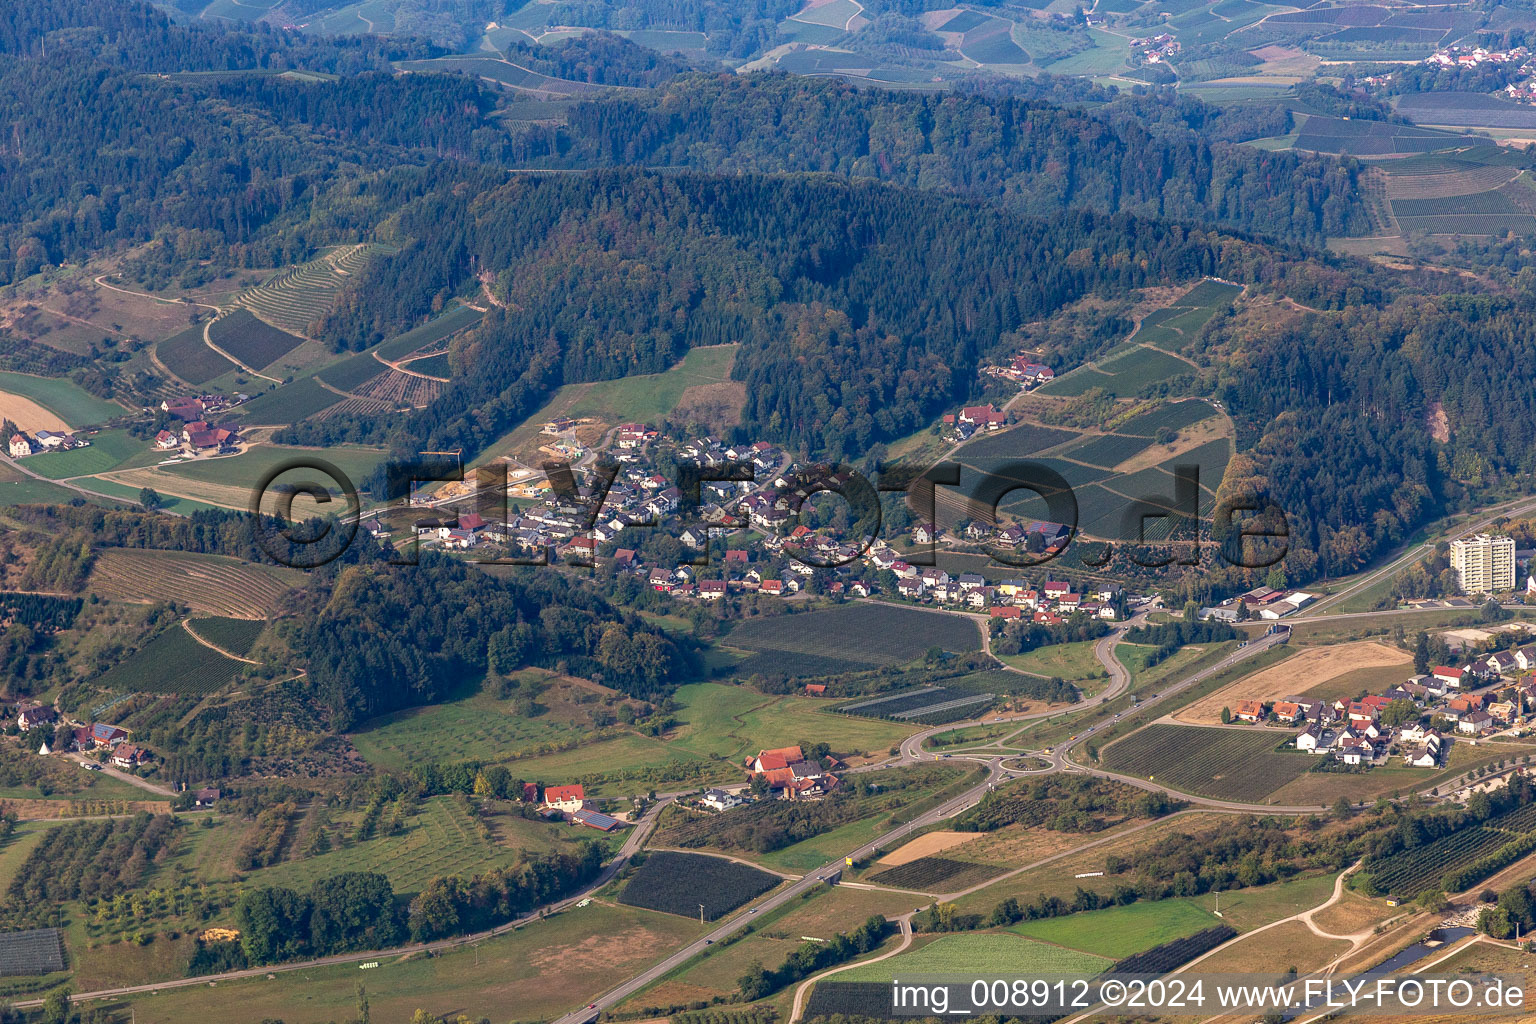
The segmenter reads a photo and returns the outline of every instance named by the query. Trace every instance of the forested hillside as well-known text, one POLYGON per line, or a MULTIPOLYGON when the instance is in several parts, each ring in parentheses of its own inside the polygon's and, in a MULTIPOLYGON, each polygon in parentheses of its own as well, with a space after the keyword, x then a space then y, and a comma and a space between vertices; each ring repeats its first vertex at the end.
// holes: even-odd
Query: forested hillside
POLYGON ((1245 261, 1265 258, 1260 247, 1143 219, 1075 212, 1048 220, 1015 216, 982 203, 827 177, 713 177, 615 172, 541 177, 398 173, 370 195, 394 215, 403 251, 372 266, 322 330, 335 346, 360 348, 409 325, 421 313, 484 275, 505 305, 460 343, 455 359, 473 371, 403 429, 412 442, 477 450, 532 413, 558 384, 665 370, 693 346, 740 341, 735 373, 749 385, 745 419, 760 434, 837 458, 865 456, 870 446, 918 429, 974 387, 977 360, 1018 323, 1038 319, 1093 291, 1113 292, 1212 273, 1243 277, 1245 261))
POLYGON ((1223 112, 1193 100, 1126 101, 1103 110, 1060 107, 1034 100, 858 89, 846 83, 779 75, 692 76, 652 95, 603 97, 573 108, 562 166, 639 165, 754 172, 823 171, 936 190, 961 192, 992 200, 1019 212, 1041 215, 1069 206, 1217 224, 1287 240, 1308 241, 1352 233, 1365 225, 1354 168, 1335 159, 1231 145, 1231 141, 1287 131, 1285 111, 1223 112))

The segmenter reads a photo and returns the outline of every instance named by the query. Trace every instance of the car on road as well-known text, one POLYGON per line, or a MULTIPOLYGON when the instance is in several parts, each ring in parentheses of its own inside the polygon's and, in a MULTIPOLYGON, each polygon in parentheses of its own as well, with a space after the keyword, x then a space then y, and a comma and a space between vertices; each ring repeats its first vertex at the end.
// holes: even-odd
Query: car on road
POLYGON ((81 762, 81 767, 88 771, 102 771, 103 769, 100 764, 89 762, 81 762))

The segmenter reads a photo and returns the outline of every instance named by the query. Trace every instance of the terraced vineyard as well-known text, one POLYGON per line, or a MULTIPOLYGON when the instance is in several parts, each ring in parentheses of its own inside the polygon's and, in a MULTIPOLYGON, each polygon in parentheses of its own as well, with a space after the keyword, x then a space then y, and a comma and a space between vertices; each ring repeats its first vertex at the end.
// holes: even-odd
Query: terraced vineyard
POLYGON ((353 394, 385 403, 390 407, 407 406, 415 408, 424 408, 439 396, 444 385, 440 382, 393 370, 387 370, 354 390, 353 394))
POLYGON ((294 335, 306 335, 309 323, 329 309, 348 278, 363 269, 378 249, 369 245, 355 245, 341 248, 320 258, 285 270, 261 285, 243 293, 235 300, 268 324, 294 335))
POLYGON ((1154 724, 1104 748, 1101 761, 1107 769, 1156 781, 1179 790, 1220 799, 1257 802, 1308 770, 1315 763, 1309 755, 1276 752, 1275 748, 1290 737, 1280 731, 1196 727, 1154 724))
POLYGON ((251 565, 217 556, 168 551, 142 551, 110 549, 98 553, 87 588, 107 598, 134 602, 164 600, 184 605, 196 612, 245 619, 265 619, 275 608, 279 597, 304 577, 298 571, 251 565))

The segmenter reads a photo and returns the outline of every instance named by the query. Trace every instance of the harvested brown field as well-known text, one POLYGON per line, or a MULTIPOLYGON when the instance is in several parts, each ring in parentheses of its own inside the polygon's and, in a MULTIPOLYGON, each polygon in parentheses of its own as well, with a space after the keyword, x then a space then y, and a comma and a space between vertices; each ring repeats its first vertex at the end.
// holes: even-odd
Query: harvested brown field
POLYGON ((8 419, 28 432, 34 432, 40 429, 68 432, 72 427, 55 414, 28 398, 6 392, 0 391, 0 420, 8 419))
POLYGON ((939 853, 980 838, 982 833, 974 832, 937 831, 918 837, 879 859, 877 863, 887 866, 900 866, 939 853))
POLYGON ((1173 718, 1181 723, 1206 725, 1219 723, 1221 711, 1244 699, 1270 702, 1292 694, 1302 694, 1340 677, 1363 670, 1395 669, 1413 664, 1411 654, 1373 640, 1356 643, 1305 649, 1282 662, 1230 683, 1175 713, 1173 718))

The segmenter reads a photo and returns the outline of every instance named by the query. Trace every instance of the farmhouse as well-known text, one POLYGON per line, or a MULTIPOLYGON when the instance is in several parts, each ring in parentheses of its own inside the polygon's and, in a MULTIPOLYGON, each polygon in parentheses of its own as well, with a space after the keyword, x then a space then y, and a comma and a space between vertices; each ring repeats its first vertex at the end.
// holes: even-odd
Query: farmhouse
POLYGON ((32 455, 35 451, 27 437, 17 432, 9 439, 9 454, 11 458, 22 458, 32 455))
POLYGON ((120 743, 113 752, 111 760, 115 767, 126 770, 132 770, 149 759, 150 755, 147 750, 130 743, 120 743))
POLYGON ((16 722, 19 729, 25 731, 55 722, 58 718, 58 714, 53 707, 34 703, 26 703, 20 707, 16 722))
POLYGON ((544 792, 544 808, 572 815, 583 808, 585 801, 584 790, 581 784, 547 787, 544 792))
POLYGON ((799 746, 765 749, 745 764, 746 772, 755 777, 761 776, 769 788, 781 799, 802 799, 819 797, 833 790, 839 782, 836 776, 823 769, 819 762, 807 760, 799 746))

